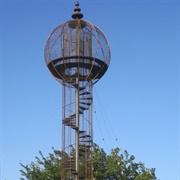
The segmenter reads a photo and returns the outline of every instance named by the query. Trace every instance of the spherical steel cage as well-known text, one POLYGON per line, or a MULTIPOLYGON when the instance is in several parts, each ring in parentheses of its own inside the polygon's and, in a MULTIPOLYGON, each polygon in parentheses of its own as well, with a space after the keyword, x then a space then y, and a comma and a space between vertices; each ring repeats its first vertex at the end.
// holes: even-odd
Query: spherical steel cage
POLYGON ((47 66, 51 73, 58 82, 69 87, 75 87, 78 80, 78 86, 83 87, 89 84, 93 84, 97 82, 104 74, 108 68, 110 61, 110 49, 107 38, 103 32, 97 27, 91 23, 85 20, 75 19, 76 20, 71 20, 59 25, 53 30, 45 44, 45 48, 44 52, 45 60, 47 66))

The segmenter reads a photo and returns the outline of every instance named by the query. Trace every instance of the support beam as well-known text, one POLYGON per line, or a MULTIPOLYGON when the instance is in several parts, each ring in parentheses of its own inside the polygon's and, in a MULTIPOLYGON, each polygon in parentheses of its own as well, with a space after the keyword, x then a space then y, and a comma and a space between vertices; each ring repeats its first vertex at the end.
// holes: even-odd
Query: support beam
MULTIPOLYGON (((76 92, 76 128, 77 126, 76 133, 76 170, 77 174, 75 176, 75 180, 79 180, 79 88, 77 85, 76 92)), ((76 78, 76 83, 79 84, 79 78, 76 78)))

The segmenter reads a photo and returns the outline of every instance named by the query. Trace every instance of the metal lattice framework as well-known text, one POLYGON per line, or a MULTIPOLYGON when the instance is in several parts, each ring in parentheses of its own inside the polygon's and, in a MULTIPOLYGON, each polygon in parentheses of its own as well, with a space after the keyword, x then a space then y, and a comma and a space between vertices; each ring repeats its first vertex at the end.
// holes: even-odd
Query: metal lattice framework
POLYGON ((93 84, 99 80, 103 76, 107 69, 109 65, 110 61, 110 51, 106 37, 102 31, 91 23, 87 21, 77 19, 75 20, 71 20, 56 27, 51 34, 46 43, 45 50, 45 60, 48 67, 52 74, 56 79, 59 82, 64 85, 64 82, 68 86, 72 86, 74 82, 73 82, 72 78, 79 76, 81 84, 83 81, 83 86, 88 84, 90 82, 93 84))
POLYGON ((80 12, 79 4, 76 3, 75 13, 71 16, 75 19, 61 24, 54 29, 48 39, 45 45, 45 61, 48 68, 55 79, 63 85, 63 95, 62 118, 62 180, 72 179, 81 180, 93 180, 93 159, 92 155, 93 149, 93 125, 92 114, 93 94, 92 90, 93 86, 105 73, 110 63, 110 50, 107 39, 103 32, 98 27, 87 21, 80 19, 84 16, 80 12))

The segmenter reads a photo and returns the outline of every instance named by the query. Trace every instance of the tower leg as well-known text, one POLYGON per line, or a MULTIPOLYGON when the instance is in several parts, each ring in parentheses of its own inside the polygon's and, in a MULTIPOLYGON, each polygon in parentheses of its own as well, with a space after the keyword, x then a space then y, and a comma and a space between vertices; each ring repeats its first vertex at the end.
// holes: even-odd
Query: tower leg
MULTIPOLYGON (((77 126, 76 133, 76 171, 77 173, 75 177, 76 180, 79 180, 79 88, 77 85, 76 92, 76 128, 77 126)), ((79 84, 79 80, 77 77, 76 82, 78 84, 79 84)))

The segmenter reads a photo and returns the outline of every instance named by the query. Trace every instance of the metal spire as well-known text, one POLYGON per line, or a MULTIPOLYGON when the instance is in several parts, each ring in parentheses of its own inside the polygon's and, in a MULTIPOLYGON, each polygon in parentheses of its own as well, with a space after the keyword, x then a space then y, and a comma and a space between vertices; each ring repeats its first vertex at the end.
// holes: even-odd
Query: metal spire
POLYGON ((74 12, 76 12, 72 14, 72 18, 75 19, 79 19, 83 18, 83 14, 80 12, 81 10, 79 7, 79 2, 77 1, 75 5, 77 7, 74 8, 74 12))

